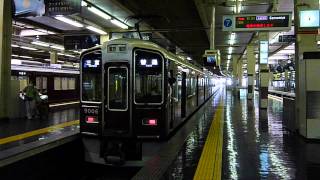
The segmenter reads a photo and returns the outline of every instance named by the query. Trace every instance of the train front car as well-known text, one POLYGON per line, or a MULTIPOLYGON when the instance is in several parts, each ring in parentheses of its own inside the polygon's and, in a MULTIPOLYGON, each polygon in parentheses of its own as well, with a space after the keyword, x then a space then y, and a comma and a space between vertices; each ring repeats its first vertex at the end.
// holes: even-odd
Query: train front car
POLYGON ((107 162, 130 160, 141 160, 141 142, 140 138, 158 138, 165 135, 165 118, 163 118, 165 101, 164 94, 166 91, 164 88, 164 61, 164 56, 158 51, 154 50, 143 41, 126 39, 120 39, 111 41, 105 45, 106 53, 103 57, 106 61, 104 65, 104 113, 104 120, 102 130, 102 147, 101 149, 102 155, 107 162))
POLYGON ((130 39, 118 39, 109 41, 100 48, 89 50, 83 53, 81 61, 81 82, 82 86, 81 109, 81 131, 83 135, 83 141, 85 146, 86 160, 90 162, 108 164, 122 164, 125 162, 132 161, 136 162, 142 160, 142 143, 146 139, 164 139, 178 127, 202 105, 213 93, 213 86, 209 83, 210 75, 204 72, 198 67, 189 63, 184 59, 167 51, 156 44, 146 41, 130 39))

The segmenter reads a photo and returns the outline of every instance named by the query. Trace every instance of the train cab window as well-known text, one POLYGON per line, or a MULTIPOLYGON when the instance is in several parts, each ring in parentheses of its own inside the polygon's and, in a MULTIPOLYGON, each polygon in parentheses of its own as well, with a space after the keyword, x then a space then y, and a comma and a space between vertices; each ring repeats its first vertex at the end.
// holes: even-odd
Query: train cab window
POLYGON ((163 60, 162 56, 158 53, 140 50, 135 50, 135 86, 134 90, 135 98, 135 103, 140 104, 150 103, 153 104, 161 104, 163 101, 163 60))
POLYGON ((128 77, 128 71, 126 67, 109 67, 108 70, 108 109, 111 110, 122 110, 126 111, 128 107, 128 77))
POLYGON ((102 75, 101 70, 102 66, 100 65, 102 64, 101 59, 101 51, 95 51, 84 55, 81 60, 82 76, 82 84, 81 88, 82 92, 82 101, 87 101, 100 102, 101 100, 102 87, 101 78, 102 75))

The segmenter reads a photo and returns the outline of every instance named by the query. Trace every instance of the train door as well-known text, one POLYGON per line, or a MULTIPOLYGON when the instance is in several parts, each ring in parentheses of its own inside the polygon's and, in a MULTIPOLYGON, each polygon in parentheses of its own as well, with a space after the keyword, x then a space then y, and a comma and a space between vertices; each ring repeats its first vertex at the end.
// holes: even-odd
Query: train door
POLYGON ((105 86, 104 91, 105 96, 104 103, 105 104, 104 111, 104 134, 111 135, 111 136, 116 134, 117 136, 126 135, 130 133, 131 122, 130 117, 129 102, 128 104, 129 96, 129 82, 128 78, 129 72, 127 63, 108 63, 105 65, 104 78, 104 82, 105 86))

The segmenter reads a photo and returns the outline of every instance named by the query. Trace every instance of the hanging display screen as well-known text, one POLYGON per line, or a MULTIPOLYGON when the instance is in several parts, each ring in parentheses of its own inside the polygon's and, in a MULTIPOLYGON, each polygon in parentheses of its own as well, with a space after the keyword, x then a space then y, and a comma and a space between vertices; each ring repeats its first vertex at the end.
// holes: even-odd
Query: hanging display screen
POLYGON ((268 13, 264 14, 249 14, 229 15, 223 16, 223 31, 267 31, 286 30, 290 30, 292 22, 291 13, 268 13))
POLYGON ((242 16, 236 17, 236 25, 235 23, 236 28, 269 28, 288 27, 289 25, 289 21, 292 20, 288 18, 290 18, 289 15, 257 15, 253 16, 242 16))

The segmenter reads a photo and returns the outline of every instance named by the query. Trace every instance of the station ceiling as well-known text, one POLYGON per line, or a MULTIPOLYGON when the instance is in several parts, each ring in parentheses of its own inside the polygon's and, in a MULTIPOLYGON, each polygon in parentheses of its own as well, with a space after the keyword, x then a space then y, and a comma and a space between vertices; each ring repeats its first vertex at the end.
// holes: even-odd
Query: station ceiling
MULTIPOLYGON (((222 64, 227 58, 230 36, 231 32, 222 32, 222 16, 228 14, 234 14, 236 10, 239 13, 264 13, 273 11, 292 11, 293 7, 293 0, 285 0, 279 1, 279 4, 273 4, 273 0, 249 0, 241 1, 241 8, 236 9, 236 1, 222 0, 126 0, 87 0, 97 7, 117 18, 125 22, 134 30, 134 26, 136 22, 140 21, 144 30, 147 29, 151 32, 155 41, 166 48, 171 50, 177 47, 183 51, 188 56, 201 63, 201 57, 206 49, 210 49, 210 28, 212 16, 212 6, 215 5, 215 48, 220 50, 222 54, 222 64)), ((40 40, 48 42, 53 42, 57 44, 63 44, 63 37, 67 35, 95 34, 84 28, 80 28, 69 25, 52 17, 42 16, 39 17, 15 18, 14 23, 24 23, 32 26, 32 28, 17 25, 13 41, 17 43, 27 43, 35 39, 39 39, 39 36, 24 36, 22 37, 18 34, 24 29, 34 29, 41 28, 55 33, 53 34, 40 36, 40 40)), ((93 14, 85 8, 82 8, 81 13, 70 15, 69 17, 82 23, 95 26, 110 32, 122 32, 124 31, 110 22, 98 16, 93 14)), ((245 51, 247 45, 254 37, 254 32, 237 32, 235 43, 232 45, 233 49, 232 54, 240 57, 245 51)), ((270 48, 271 53, 277 51, 281 45, 270 48)), ((68 57, 65 59, 77 60, 68 57)), ((50 55, 47 52, 46 57, 50 55)))

